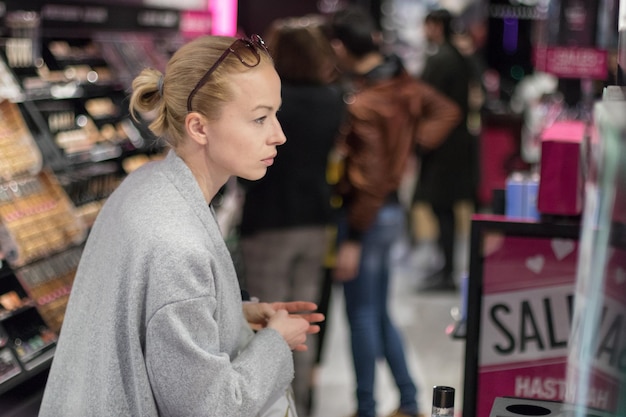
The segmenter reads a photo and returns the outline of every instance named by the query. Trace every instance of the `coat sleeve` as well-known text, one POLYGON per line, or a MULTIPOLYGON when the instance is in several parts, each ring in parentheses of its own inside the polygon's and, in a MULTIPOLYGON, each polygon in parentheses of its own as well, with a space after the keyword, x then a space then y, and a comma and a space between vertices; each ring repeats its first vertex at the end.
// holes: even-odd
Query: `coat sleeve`
POLYGON ((236 417, 247 417, 256 415, 266 403, 288 387, 293 377, 293 365, 292 352, 278 332, 272 329, 263 329, 244 342, 241 336, 247 325, 241 311, 240 294, 233 291, 228 300, 217 298, 213 291, 205 289, 211 281, 218 287, 228 286, 224 276, 217 275, 219 271, 205 263, 192 262, 200 255, 191 248, 187 248, 188 254, 183 254, 175 264, 170 264, 169 268, 159 268, 153 273, 163 276, 152 281, 155 285, 165 285, 165 279, 177 279, 170 302, 165 303, 147 319, 145 342, 145 361, 154 397, 161 416, 236 417))
POLYGON ((418 81, 419 87, 422 91, 421 98, 421 109, 415 109, 415 111, 420 112, 422 116, 416 130, 416 136, 415 140, 418 152, 426 152, 434 149, 441 145, 452 130, 458 125, 461 120, 461 111, 455 103, 424 82, 418 81))
POLYGON ((214 417, 233 416, 244 417, 256 415, 269 399, 276 395, 275 385, 288 386, 291 380, 291 372, 283 372, 291 368, 291 353, 279 333, 272 329, 265 329, 257 333, 242 352, 234 359, 219 349, 220 341, 217 336, 217 326, 210 313, 214 299, 204 297, 171 304, 161 309, 152 319, 148 330, 146 351, 148 371, 161 416, 177 416, 181 415, 214 417))

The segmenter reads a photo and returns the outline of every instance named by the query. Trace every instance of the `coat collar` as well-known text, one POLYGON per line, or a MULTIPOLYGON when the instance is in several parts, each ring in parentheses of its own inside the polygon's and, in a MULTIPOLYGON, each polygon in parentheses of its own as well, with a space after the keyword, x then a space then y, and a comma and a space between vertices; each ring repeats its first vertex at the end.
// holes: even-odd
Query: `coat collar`
POLYGON ((209 232, 211 236, 222 236, 218 226, 213 208, 206 201, 198 183, 190 169, 184 161, 176 154, 174 150, 170 150, 163 162, 164 166, 164 173, 169 180, 176 188, 202 222, 209 232))

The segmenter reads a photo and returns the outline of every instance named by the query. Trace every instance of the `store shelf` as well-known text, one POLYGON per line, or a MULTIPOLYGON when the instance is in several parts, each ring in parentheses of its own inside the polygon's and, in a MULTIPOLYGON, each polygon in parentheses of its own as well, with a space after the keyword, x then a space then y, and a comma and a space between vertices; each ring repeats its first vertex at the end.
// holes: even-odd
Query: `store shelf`
MULTIPOLYGON (((31 308, 36 308, 34 304, 30 301, 27 301, 20 307, 14 310, 8 311, 0 311, 0 323, 5 320, 20 314, 31 308)), ((0 343, 0 347, 4 346, 2 345, 4 344, 0 343)))
POLYGON ((128 96, 133 78, 146 66, 163 70, 171 54, 184 41, 179 33, 180 10, 154 9, 123 4, 94 6, 61 1, 53 7, 46 1, 26 0, 19 3, 5 3, 0 26, 0 252, 0 346, 0 395, 50 367, 85 238, 102 205, 123 179, 139 156, 147 161, 164 150, 144 124, 131 119, 128 108, 128 96), (98 15, 98 21, 86 21, 86 17, 98 15))
POLYGON ((55 347, 51 347, 51 348, 35 360, 29 363, 23 368, 14 362, 5 362, 4 357, 10 358, 7 353, 9 351, 1 348, 0 352, 0 395, 4 394, 12 389, 46 370, 50 367, 55 351, 55 347), (2 372, 3 368, 5 372, 2 372))

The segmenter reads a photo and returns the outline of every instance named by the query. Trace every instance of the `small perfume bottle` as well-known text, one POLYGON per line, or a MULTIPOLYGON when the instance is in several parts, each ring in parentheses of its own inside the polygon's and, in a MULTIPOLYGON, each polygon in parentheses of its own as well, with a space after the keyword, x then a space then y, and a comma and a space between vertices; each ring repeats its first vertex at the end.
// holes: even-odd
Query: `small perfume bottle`
POLYGON ((434 386, 433 389, 432 414, 432 417, 454 417, 454 401, 455 389, 451 387, 445 386, 434 386))

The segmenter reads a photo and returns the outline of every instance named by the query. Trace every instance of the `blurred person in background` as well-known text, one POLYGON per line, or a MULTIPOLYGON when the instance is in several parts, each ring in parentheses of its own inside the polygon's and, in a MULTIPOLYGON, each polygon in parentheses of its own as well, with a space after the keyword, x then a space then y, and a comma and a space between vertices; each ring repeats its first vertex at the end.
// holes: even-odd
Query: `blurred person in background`
MULTIPOLYGON (((344 105, 340 88, 332 82, 336 79, 334 56, 321 29, 322 19, 316 15, 281 19, 272 23, 265 38, 275 63, 275 67, 282 81, 282 104, 277 116, 287 139, 286 143, 280 147, 279 156, 264 178, 258 181, 243 183, 245 194, 240 227, 240 245, 243 264, 245 286, 250 293, 266 302, 297 300, 320 300, 324 275, 323 264, 329 242, 328 229, 333 222, 330 203, 331 189, 326 179, 327 162, 344 116, 344 105)), ((294 355, 295 373, 293 385, 299 417, 306 417, 310 413, 313 370, 316 360, 316 340, 308 338, 309 350, 294 355)))
POLYGON ((443 257, 443 266, 423 279, 418 288, 419 291, 456 291, 456 285, 454 277, 455 255, 455 244, 457 225, 455 208, 460 201, 474 202, 477 184, 476 166, 477 156, 475 142, 467 129, 467 120, 469 101, 468 96, 473 70, 466 59, 452 43, 452 15, 446 9, 439 9, 429 13, 425 18, 424 27, 425 35, 430 50, 434 51, 427 59, 420 79, 456 103, 461 110, 462 120, 436 149, 424 151, 418 149, 419 171, 413 199, 415 204, 425 203, 431 208, 438 225, 438 248, 443 257))
POLYGON ((344 158, 344 174, 336 187, 343 203, 338 232, 338 247, 334 277, 343 283, 346 311, 350 329, 352 354, 356 380, 357 417, 375 417, 377 409, 374 396, 376 363, 379 357, 386 360, 399 392, 399 407, 390 415, 397 417, 417 416, 419 412, 416 385, 408 369, 401 334, 392 322, 388 309, 388 293, 390 282, 390 260, 392 247, 406 232, 405 208, 400 204, 397 192, 408 160, 416 148, 430 150, 436 147, 460 120, 458 106, 434 89, 410 76, 397 56, 383 54, 379 44, 379 31, 371 17, 360 8, 352 6, 331 15, 328 35, 340 68, 345 72, 347 87, 348 118, 338 144, 344 158))

